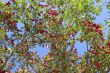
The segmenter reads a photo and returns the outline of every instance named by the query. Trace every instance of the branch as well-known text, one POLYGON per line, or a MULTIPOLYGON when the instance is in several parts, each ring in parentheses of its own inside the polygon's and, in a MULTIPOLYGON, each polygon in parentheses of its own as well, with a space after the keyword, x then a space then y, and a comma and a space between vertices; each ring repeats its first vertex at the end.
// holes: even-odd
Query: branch
MULTIPOLYGON (((89 54, 87 53, 86 58, 87 58, 86 62, 86 66, 88 66, 88 62, 89 54)), ((89 48, 88 47, 88 41, 86 39, 86 43, 87 51, 88 53, 89 48)))
MULTIPOLYGON (((5 65, 6 65, 8 61, 12 56, 14 53, 13 51, 5 62, 0 69, 3 69, 5 65)), ((25 38, 17 45, 19 45, 26 41, 26 39, 30 38, 28 37, 26 38, 25 38)), ((29 34, 29 36, 30 36, 30 35, 29 34)), ((15 46, 15 48, 16 48, 16 47, 15 46)))
MULTIPOLYGON (((15 58, 12 62, 13 64, 14 62, 18 57, 19 56, 15 57, 15 58)), ((10 70, 9 66, 7 69, 8 70, 10 70)))
POLYGON ((37 73, 37 72, 31 64, 29 64, 33 70, 37 73))
POLYGON ((0 69, 2 70, 7 63, 10 58, 12 57, 13 53, 13 51, 8 58, 8 60, 7 58, 5 62, 0 69))

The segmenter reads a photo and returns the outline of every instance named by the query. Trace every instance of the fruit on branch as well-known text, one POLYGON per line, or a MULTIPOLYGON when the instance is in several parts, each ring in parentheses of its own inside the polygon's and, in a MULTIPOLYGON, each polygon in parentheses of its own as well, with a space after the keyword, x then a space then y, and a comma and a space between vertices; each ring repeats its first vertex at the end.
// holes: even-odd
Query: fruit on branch
POLYGON ((11 26, 16 26, 17 24, 17 22, 15 21, 8 20, 8 22, 7 23, 11 26))
POLYGON ((110 41, 108 42, 107 43, 106 45, 110 48, 110 41))
POLYGON ((102 63, 100 62, 95 62, 95 64, 96 68, 100 68, 102 65, 102 63))
POLYGON ((5 6, 9 6, 11 4, 9 0, 8 2, 5 3, 5 6))
POLYGON ((4 70, 0 70, 0 73, 6 73, 6 71, 4 70))
POLYGON ((16 0, 12 0, 13 3, 16 3, 16 0))
POLYGON ((48 14, 52 16, 54 16, 58 15, 58 14, 57 10, 49 10, 48 14))

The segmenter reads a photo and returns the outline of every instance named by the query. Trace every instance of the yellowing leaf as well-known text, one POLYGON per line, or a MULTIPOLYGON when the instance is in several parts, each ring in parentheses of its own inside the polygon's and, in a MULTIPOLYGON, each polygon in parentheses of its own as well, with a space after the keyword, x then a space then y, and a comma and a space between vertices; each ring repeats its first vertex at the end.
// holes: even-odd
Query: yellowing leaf
POLYGON ((0 29, 0 40, 3 40, 5 35, 5 30, 4 29, 0 29))

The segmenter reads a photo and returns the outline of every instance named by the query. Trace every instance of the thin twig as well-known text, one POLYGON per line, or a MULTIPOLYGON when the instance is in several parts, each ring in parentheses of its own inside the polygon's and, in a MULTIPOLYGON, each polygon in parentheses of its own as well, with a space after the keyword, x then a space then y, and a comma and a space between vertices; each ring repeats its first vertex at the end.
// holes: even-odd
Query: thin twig
POLYGON ((37 72, 31 64, 29 64, 33 70, 37 73, 37 72))
POLYGON ((0 69, 2 70, 7 63, 9 59, 10 59, 13 54, 13 51, 8 58, 8 60, 7 58, 5 62, 0 69))
MULTIPOLYGON (((14 62, 18 57, 18 56, 12 61, 13 64, 14 62)), ((10 70, 9 66, 7 69, 8 70, 10 70)))
POLYGON ((86 66, 88 66, 88 56, 89 58, 88 52, 89 48, 88 47, 88 41, 86 39, 86 43, 87 53, 86 58, 87 58, 86 62, 86 66))

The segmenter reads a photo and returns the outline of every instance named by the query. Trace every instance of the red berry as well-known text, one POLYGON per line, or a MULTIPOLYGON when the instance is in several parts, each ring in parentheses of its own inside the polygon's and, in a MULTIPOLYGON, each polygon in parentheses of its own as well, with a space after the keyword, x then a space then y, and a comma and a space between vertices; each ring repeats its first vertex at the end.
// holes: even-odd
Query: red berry
POLYGON ((110 48, 110 43, 109 41, 106 45, 110 48))
POLYGON ((55 10, 51 10, 47 13, 50 15, 58 15, 57 11, 55 10))
POLYGON ((101 67, 102 63, 98 62, 95 62, 96 67, 99 68, 101 67))
POLYGON ((0 73, 5 73, 7 71, 3 70, 0 70, 0 73))
POLYGON ((17 0, 13 0, 11 1, 15 3, 16 1, 17 0))
POLYGON ((11 21, 9 19, 7 23, 10 25, 15 26, 16 26, 16 21, 11 21))
POLYGON ((12 39, 11 38, 10 42, 13 47, 14 45, 14 40, 12 39))
POLYGON ((93 27, 96 27, 98 25, 94 24, 93 23, 93 27))
POLYGON ((39 32, 40 34, 47 33, 47 31, 45 30, 40 30, 39 32))
POLYGON ((8 2, 6 2, 5 6, 9 6, 11 4, 8 0, 8 2))
POLYGON ((95 28, 97 29, 102 28, 98 25, 96 25, 95 28))

